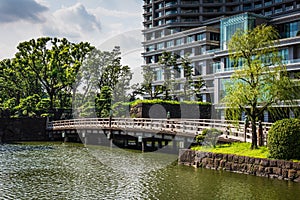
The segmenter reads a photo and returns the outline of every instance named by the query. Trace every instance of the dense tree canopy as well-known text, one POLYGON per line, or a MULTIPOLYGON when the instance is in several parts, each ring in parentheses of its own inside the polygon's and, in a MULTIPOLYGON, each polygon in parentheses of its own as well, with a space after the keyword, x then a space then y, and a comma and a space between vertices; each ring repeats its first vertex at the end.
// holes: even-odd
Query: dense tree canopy
POLYGON ((40 38, 36 40, 33 39, 27 42, 20 43, 17 48, 19 50, 16 54, 16 63, 19 67, 21 73, 31 72, 40 83, 47 94, 50 100, 50 109, 54 109, 54 104, 58 97, 57 95, 64 89, 71 88, 75 80, 76 75, 86 56, 93 48, 89 43, 82 43, 76 44, 69 42, 66 38, 61 39, 45 37, 46 38, 40 38))
POLYGON ((72 87, 79 69, 87 55, 93 48, 89 43, 82 42, 77 44, 69 42, 66 38, 61 39, 46 37, 34 39, 20 43, 17 47, 18 50, 13 59, 5 59, 0 62, 0 90, 1 96, 0 105, 2 110, 1 114, 8 112, 7 116, 32 116, 39 115, 43 112, 47 112, 57 108, 71 108, 70 99, 72 87))
POLYGON ((73 99, 73 104, 75 108, 81 111, 80 116, 91 116, 95 114, 102 117, 107 117, 110 112, 112 102, 111 101, 115 102, 124 101, 126 98, 127 90, 131 87, 129 86, 132 74, 129 67, 121 64, 121 54, 120 47, 116 46, 112 51, 103 51, 95 49, 90 53, 88 57, 84 62, 79 72, 78 73, 74 89, 77 88, 73 92, 75 99, 73 99), (96 102, 96 110, 86 109, 89 107, 96 102), (90 111, 95 113, 87 113, 82 111, 90 111), (108 99, 110 100, 105 100, 104 97, 108 99))

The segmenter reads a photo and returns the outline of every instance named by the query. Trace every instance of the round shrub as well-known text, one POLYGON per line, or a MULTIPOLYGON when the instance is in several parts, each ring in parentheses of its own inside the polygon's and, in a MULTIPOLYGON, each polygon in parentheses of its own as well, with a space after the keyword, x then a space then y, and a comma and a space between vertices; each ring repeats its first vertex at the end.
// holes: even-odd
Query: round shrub
POLYGON ((269 131, 268 136, 268 146, 271 158, 280 159, 284 159, 288 160, 293 159, 300 159, 300 119, 284 119, 278 121, 274 123, 269 131))
POLYGON ((210 146, 215 147, 218 141, 218 138, 221 134, 222 136, 222 131, 219 130, 215 128, 210 128, 212 129, 204 129, 200 135, 199 133, 196 137, 196 142, 201 145, 210 146))

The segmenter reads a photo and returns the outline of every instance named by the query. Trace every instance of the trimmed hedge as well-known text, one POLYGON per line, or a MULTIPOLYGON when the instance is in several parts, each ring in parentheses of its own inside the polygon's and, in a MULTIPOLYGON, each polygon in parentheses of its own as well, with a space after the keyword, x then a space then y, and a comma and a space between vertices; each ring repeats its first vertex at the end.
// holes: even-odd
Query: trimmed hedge
POLYGON ((142 103, 143 104, 153 104, 151 105, 158 104, 165 104, 178 105, 182 104, 193 105, 211 105, 211 103, 209 102, 193 101, 183 101, 181 102, 173 100, 167 100, 157 99, 149 100, 145 99, 147 100, 136 100, 130 103, 131 106, 135 106, 142 103))
POLYGON ((299 160, 300 158, 300 119, 285 119, 277 121, 273 124, 268 134, 268 146, 271 158, 280 159, 287 159, 285 160, 295 159, 299 160))

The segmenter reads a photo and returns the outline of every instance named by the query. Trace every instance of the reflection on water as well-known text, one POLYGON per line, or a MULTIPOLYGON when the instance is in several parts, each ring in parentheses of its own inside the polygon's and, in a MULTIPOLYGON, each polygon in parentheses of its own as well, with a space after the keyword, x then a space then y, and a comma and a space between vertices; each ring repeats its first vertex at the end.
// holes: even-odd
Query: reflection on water
POLYGON ((196 169, 184 166, 177 166, 174 155, 156 154, 145 153, 145 154, 117 149, 110 150, 109 148, 91 147, 87 148, 77 145, 45 144, 7 145, 0 145, 0 199, 297 199, 300 195, 300 184, 251 176, 230 173, 226 172, 202 169, 196 169))

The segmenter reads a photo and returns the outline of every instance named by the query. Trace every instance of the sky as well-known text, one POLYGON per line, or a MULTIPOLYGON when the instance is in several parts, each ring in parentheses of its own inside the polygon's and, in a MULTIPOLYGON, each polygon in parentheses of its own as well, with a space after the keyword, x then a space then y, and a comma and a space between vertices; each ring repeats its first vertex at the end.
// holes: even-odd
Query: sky
POLYGON ((143 8, 142 10, 143 0, 0 0, 0 59, 8 58, 12 58, 17 51, 16 47, 21 42, 46 36, 61 38, 66 38, 72 42, 88 42, 92 45, 101 50, 112 50, 115 45, 121 46, 122 56, 122 64, 130 66, 135 73, 134 79, 140 78, 140 66, 144 63, 141 56, 142 50, 142 34, 141 34, 143 18, 142 19, 143 8))

